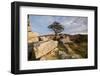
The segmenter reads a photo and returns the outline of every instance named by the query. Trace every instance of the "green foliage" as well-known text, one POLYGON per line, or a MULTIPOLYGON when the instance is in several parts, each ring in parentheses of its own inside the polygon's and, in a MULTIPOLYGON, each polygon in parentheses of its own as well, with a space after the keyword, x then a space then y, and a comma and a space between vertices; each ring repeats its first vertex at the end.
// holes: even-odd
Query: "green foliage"
POLYGON ((53 22, 52 24, 47 27, 55 32, 55 34, 57 34, 63 31, 64 29, 63 25, 62 25, 58 22, 53 22))

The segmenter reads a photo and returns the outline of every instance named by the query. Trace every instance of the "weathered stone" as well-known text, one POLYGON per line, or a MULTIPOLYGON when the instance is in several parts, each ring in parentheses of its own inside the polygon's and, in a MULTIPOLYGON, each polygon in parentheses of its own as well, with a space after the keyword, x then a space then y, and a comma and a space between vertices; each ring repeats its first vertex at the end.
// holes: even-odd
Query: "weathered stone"
POLYGON ((69 37, 69 36, 66 37, 59 40, 63 43, 72 43, 72 42, 69 37))
POLYGON ((31 33, 31 27, 29 25, 27 29, 29 33, 30 31, 31 33))
POLYGON ((28 32, 28 43, 37 42, 39 41, 39 37, 38 39, 39 34, 34 32, 28 32))
POLYGON ((33 45, 34 47, 33 48, 35 52, 36 58, 39 58, 43 56, 44 55, 45 55, 56 48, 58 44, 58 42, 57 41, 49 40, 51 41, 39 42, 33 45))
POLYGON ((72 59, 76 59, 83 58, 81 56, 77 54, 73 54, 72 57, 72 59))
POLYGON ((29 39, 34 37, 38 37, 40 35, 38 33, 34 32, 28 32, 28 37, 29 39))
POLYGON ((55 49, 45 55, 40 58, 40 60, 57 60, 58 58, 57 51, 58 53, 58 48, 55 48, 55 49))
POLYGON ((59 51, 59 55, 60 59, 67 59, 71 58, 71 56, 67 54, 67 53, 63 51, 59 51))
POLYGON ((29 39, 28 42, 29 43, 38 42, 39 41, 38 37, 34 37, 34 38, 29 39))
POLYGON ((40 37, 41 41, 47 41, 49 39, 46 37, 40 37))

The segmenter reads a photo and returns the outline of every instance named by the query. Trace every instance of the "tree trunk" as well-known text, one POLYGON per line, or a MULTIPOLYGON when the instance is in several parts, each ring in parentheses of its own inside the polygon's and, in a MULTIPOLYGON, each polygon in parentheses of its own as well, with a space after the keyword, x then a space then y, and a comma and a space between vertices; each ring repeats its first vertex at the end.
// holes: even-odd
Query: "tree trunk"
POLYGON ((57 40, 57 35, 59 34, 55 32, 55 38, 53 39, 57 40))

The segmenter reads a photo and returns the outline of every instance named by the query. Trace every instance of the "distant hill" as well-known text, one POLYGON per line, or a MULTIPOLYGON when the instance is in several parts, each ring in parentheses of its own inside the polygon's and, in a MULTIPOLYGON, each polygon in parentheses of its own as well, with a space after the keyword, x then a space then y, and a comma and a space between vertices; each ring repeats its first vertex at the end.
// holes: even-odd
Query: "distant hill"
MULTIPOLYGON (((69 36, 70 40, 77 42, 81 42, 79 41, 83 42, 81 41, 87 41, 88 39, 88 35, 86 34, 77 34, 73 35, 67 34, 60 34, 57 36, 62 37, 60 36, 65 36, 65 37, 69 36)), ((39 37, 46 36, 44 37, 52 36, 56 36, 54 34, 51 34, 47 35, 42 35, 39 37)))

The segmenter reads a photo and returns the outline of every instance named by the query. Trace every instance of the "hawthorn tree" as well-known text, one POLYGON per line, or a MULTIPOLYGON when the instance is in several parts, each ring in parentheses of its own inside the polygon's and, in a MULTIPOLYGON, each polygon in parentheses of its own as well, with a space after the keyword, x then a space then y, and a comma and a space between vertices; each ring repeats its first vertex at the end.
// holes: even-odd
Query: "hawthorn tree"
POLYGON ((55 37, 64 30, 63 24, 62 26, 59 22, 54 21, 56 22, 54 22, 50 25, 47 27, 50 29, 53 31, 54 31, 55 35, 55 37))

